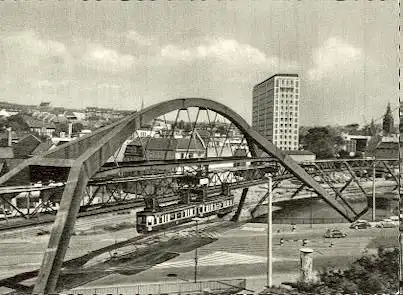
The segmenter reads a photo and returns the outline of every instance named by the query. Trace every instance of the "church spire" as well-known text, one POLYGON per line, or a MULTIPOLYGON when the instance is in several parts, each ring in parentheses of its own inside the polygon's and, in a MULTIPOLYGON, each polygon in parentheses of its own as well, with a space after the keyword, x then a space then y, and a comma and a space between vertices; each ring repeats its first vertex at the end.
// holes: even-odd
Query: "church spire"
POLYGON ((386 134, 390 134, 393 132, 394 120, 392 114, 391 108, 389 102, 383 120, 383 129, 386 134))

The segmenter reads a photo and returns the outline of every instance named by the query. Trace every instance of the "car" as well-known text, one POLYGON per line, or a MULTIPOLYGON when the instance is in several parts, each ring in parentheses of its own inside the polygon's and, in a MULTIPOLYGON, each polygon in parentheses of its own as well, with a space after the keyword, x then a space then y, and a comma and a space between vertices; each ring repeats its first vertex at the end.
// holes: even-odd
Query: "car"
POLYGON ((383 219, 383 220, 379 222, 376 226, 378 228, 392 228, 396 227, 396 223, 394 222, 390 219, 383 219))
POLYGON ((393 221, 399 221, 399 216, 390 216, 389 219, 393 221))
POLYGON ((352 229, 365 229, 371 227, 371 224, 366 220, 358 220, 354 222, 350 225, 351 230, 352 229))
POLYGON ((337 229, 329 229, 325 232, 324 237, 327 238, 343 238, 347 236, 348 235, 344 233, 337 229))

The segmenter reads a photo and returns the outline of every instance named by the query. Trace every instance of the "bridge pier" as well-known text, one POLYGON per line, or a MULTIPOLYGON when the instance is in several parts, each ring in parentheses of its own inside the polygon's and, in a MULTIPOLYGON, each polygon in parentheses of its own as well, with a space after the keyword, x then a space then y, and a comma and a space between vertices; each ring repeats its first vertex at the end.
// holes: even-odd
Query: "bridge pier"
POLYGON ((56 289, 60 271, 65 255, 67 251, 70 239, 73 232, 76 219, 80 208, 81 198, 85 191, 88 178, 81 166, 76 166, 71 169, 67 184, 65 188, 58 212, 51 231, 49 242, 44 254, 41 267, 33 290, 33 294, 48 294, 54 292, 56 289))
POLYGON ((242 193, 237 210, 233 217, 232 217, 231 221, 238 221, 239 219, 240 214, 242 210, 243 206, 245 202, 246 197, 249 189, 248 188, 244 188, 242 191, 242 193))

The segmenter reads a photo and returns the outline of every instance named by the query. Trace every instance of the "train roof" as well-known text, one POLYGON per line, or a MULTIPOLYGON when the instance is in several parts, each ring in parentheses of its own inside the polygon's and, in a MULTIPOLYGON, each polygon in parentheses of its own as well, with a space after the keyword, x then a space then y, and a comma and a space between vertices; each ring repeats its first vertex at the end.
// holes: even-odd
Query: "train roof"
MULTIPOLYGON (((171 213, 171 212, 183 209, 190 209, 203 203, 199 202, 196 202, 198 203, 184 204, 178 204, 170 205, 163 207, 162 207, 160 211, 143 211, 137 212, 137 215, 154 215, 160 213, 171 213)), ((213 201, 231 198, 233 198, 233 194, 228 196, 224 196, 216 197, 209 199, 205 200, 204 204, 207 203, 212 203, 213 201)))

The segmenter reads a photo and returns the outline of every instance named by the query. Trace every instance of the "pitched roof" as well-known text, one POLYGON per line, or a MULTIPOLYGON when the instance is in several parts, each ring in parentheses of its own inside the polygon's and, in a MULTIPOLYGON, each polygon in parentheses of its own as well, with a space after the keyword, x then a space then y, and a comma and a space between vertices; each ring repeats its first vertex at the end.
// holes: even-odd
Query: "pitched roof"
POLYGON ((32 134, 30 134, 24 137, 15 144, 13 145, 14 153, 14 157, 17 158, 25 158, 29 157, 36 148, 41 144, 41 140, 32 134))
POLYGON ((43 153, 49 150, 53 145, 54 144, 50 141, 44 141, 46 142, 42 142, 32 151, 31 155, 38 155, 43 153))
POLYGON ((0 159, 9 159, 14 158, 14 155, 13 148, 9 146, 4 146, 6 147, 0 147, 0 159))
POLYGON ((48 129, 55 129, 55 125, 52 123, 46 122, 43 120, 38 120, 32 117, 25 115, 24 114, 23 118, 30 128, 40 128, 44 127, 48 129))

